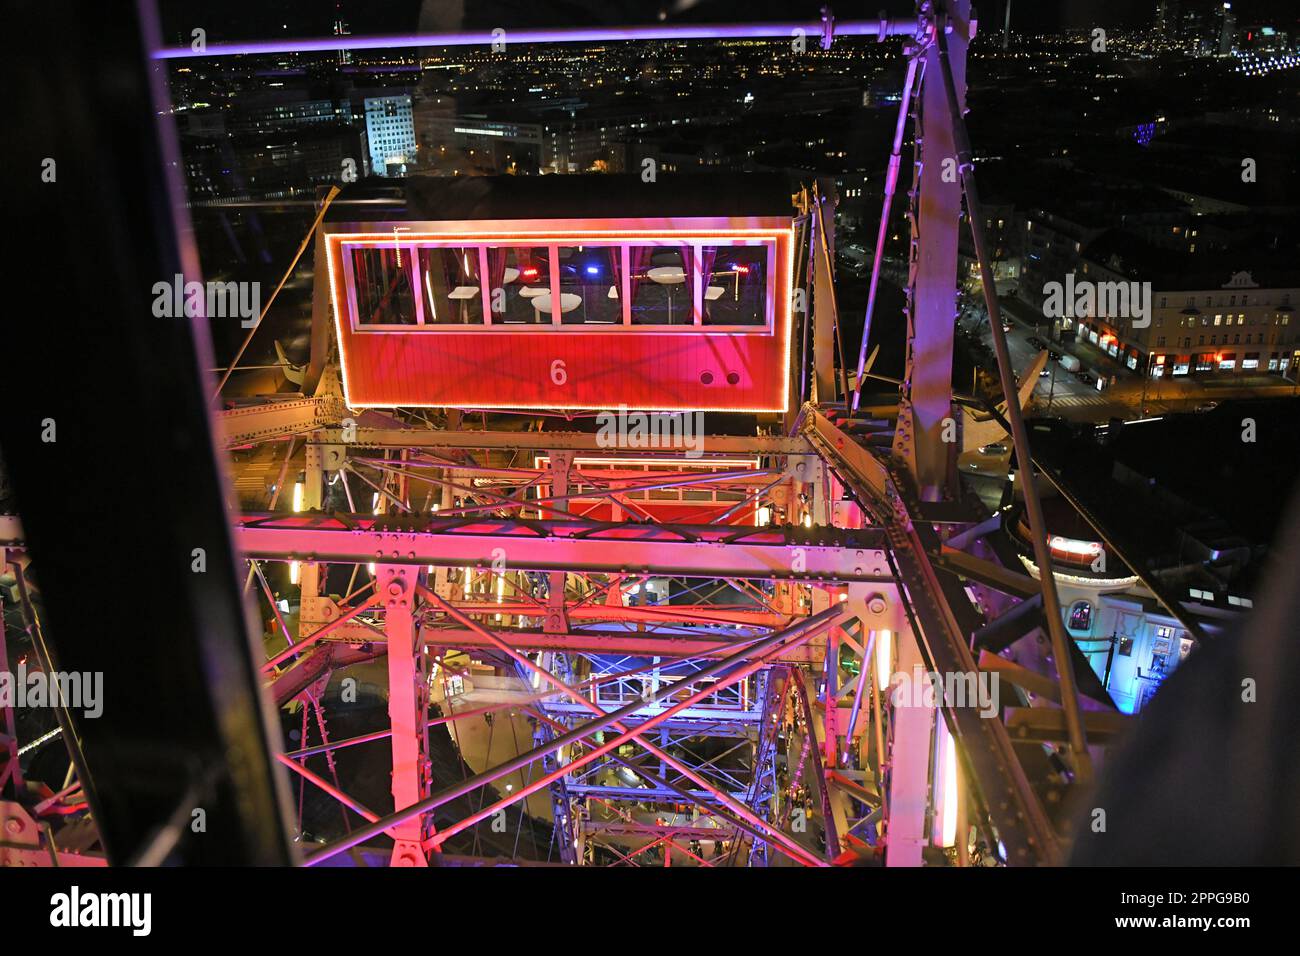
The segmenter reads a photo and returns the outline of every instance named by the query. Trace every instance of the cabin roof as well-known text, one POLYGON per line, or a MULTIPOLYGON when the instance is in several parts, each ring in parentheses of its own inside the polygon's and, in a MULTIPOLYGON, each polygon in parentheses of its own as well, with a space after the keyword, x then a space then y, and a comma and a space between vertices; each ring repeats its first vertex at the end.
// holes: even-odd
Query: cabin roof
POLYGON ((691 174, 660 176, 657 182, 645 183, 638 175, 578 175, 455 177, 409 176, 403 200, 391 191, 344 190, 343 199, 391 198, 395 203, 341 203, 326 216, 329 221, 412 220, 447 221, 534 219, 726 217, 792 217, 792 196, 798 186, 782 174, 753 173, 745 174, 691 174))

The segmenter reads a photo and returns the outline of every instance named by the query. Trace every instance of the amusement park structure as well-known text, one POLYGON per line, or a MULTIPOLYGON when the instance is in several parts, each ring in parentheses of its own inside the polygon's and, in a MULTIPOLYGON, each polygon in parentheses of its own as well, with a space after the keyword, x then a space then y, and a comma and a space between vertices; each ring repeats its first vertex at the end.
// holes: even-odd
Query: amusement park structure
MULTIPOLYGON (((0 725, 0 782, 11 829, 0 837, 0 860, 54 865, 178 862, 434 865, 1030 865, 1060 862, 1070 843, 1069 815, 1124 721, 1065 629, 1039 490, 1058 478, 1035 467, 993 283, 965 118, 966 50, 975 29, 967 0, 923 1, 915 18, 775 24, 520 31, 510 43, 819 36, 826 46, 852 35, 899 43, 906 67, 860 349, 846 342, 835 294, 834 194, 827 184, 742 176, 727 191, 707 177, 412 180, 403 198, 330 189, 299 252, 313 270, 311 350, 297 395, 225 396, 205 379, 204 319, 162 333, 122 332, 139 369, 184 349, 189 384, 143 375, 139 425, 167 449, 137 452, 139 469, 160 478, 138 546, 103 508, 54 514, 81 462, 101 461, 93 389, 61 399, 58 444, 5 447, 22 514, 0 518, 0 553, 14 570, 25 622, 45 669, 105 673, 106 712, 94 721, 61 709, 59 735, 73 758, 63 789, 23 780, 14 724, 0 725), (951 386, 959 230, 972 231, 1005 399, 996 409, 951 386), (110 547, 158 593, 127 656, 88 635, 77 573, 110 547), (1015 448, 1014 504, 1028 530, 1028 554, 1015 553, 1001 532, 1004 516, 963 492, 956 458, 979 435, 995 434, 1015 448), (885 232, 900 180, 911 238, 904 314, 875 311, 885 232), (871 327, 906 323, 906 372, 897 384, 870 373, 871 327), (347 707, 375 674, 387 712, 383 728, 345 735, 347 707), (304 817, 317 798, 331 813, 304 817)), ((154 273, 201 275, 183 223, 137 219, 138 253, 156 261, 104 279, 104 295, 154 273)), ((160 185, 132 184, 122 202, 177 199, 169 131, 149 118, 139 129, 164 159, 160 185)), ((487 44, 490 36, 348 37, 353 46, 487 44)), ((210 45, 203 56, 318 48, 310 43, 210 45)), ((157 104, 166 63, 188 52, 154 46, 146 76, 157 104)))

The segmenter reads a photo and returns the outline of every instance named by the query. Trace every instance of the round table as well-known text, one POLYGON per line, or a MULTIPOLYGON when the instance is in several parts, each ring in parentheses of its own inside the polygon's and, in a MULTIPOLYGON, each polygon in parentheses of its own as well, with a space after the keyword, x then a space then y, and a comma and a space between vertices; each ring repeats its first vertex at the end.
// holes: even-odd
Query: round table
MULTIPOLYGON (((549 315, 552 311, 552 295, 547 292, 532 298, 532 305, 538 313, 549 315)), ((561 293, 560 302, 560 308, 562 313, 570 312, 582 304, 582 299, 579 295, 571 293, 561 293)))
POLYGON ((685 280, 685 270, 679 267, 666 266, 651 268, 646 272, 646 276, 655 282, 662 285, 683 284, 685 280))

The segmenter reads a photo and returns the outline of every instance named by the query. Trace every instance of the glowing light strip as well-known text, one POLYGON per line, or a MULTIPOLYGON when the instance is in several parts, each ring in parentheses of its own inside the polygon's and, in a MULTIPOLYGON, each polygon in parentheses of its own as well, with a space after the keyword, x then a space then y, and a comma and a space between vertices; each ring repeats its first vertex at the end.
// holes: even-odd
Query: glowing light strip
POLYGON ((339 298, 334 256, 335 244, 329 240, 333 237, 326 236, 325 247, 330 286, 331 308, 333 312, 336 331, 336 340, 339 344, 340 354, 340 366, 345 405, 350 409, 355 407, 350 400, 350 389, 348 379, 348 363, 338 306, 339 298))
MULTIPOLYGON (((448 408, 543 410, 587 410, 591 408, 590 403, 574 405, 547 403, 528 404, 517 402, 502 404, 487 403, 475 401, 464 402, 448 401, 436 403, 423 403, 407 401, 397 401, 366 403, 356 403, 349 401, 348 406, 354 409, 377 408, 448 408)), ((759 407, 717 406, 713 407, 691 406, 669 406, 655 404, 642 406, 628 405, 628 411, 642 411, 646 410, 669 411, 733 412, 773 413, 786 411, 785 406, 759 407)))
POLYGON ((424 271, 424 284, 428 297, 431 306, 432 316, 435 324, 437 324, 436 305, 436 299, 430 284, 430 275, 428 271, 424 271))
MULTIPOLYGON (((585 43, 668 40, 787 39, 800 31, 811 37, 821 37, 825 28, 821 22, 788 21, 766 23, 680 24, 527 29, 511 30, 503 36, 512 44, 585 43)), ((198 51, 188 45, 158 48, 151 52, 152 59, 164 59, 376 49, 399 49, 430 46, 443 47, 478 46, 490 49, 504 37, 491 31, 444 33, 415 33, 372 36, 336 35, 324 37, 208 44, 198 51)), ((915 18, 868 20, 836 20, 832 34, 843 37, 917 36, 919 24, 915 18)))
POLYGON ((54 729, 19 748, 18 755, 22 756, 62 733, 61 727, 55 727, 54 729))
MULTIPOLYGON (((621 459, 607 458, 575 458, 574 463, 580 465, 584 463, 596 465, 603 464, 635 464, 678 465, 688 467, 724 466, 731 468, 743 465, 748 465, 753 468, 757 468, 760 459, 684 459, 638 458, 621 459)), ((550 461, 548 456, 542 456, 542 460, 550 461)))
POLYGON ((881 629, 876 632, 876 655, 876 671, 875 675, 877 690, 883 699, 888 699, 887 691, 889 687, 892 670, 892 632, 888 629, 881 629))
MULTIPOLYGON (((784 315, 785 319, 784 334, 784 356, 782 365, 785 377, 782 389, 782 402, 780 411, 784 413, 788 410, 792 388, 791 373, 793 315, 792 300, 793 294, 795 230, 793 224, 786 231, 787 256, 786 273, 784 284, 784 315)), ((805 300, 805 316, 807 316, 807 304, 805 300)))
MULTIPOLYGON (((747 467, 751 470, 758 469, 759 459, 697 459, 693 460, 650 458, 617 459, 613 458, 574 458, 574 466, 615 464, 634 465, 673 465, 684 468, 717 467, 726 467, 730 469, 742 469, 747 467)), ((631 480, 642 477, 656 477, 654 472, 634 472, 632 476, 616 480, 631 480)), ((543 462, 549 464, 549 456, 542 455, 535 458, 534 467, 542 471, 543 462)), ((708 477, 709 473, 702 473, 697 477, 708 477)))
POLYGON ((1087 541, 1080 539, 1075 539, 1058 536, 1049 536, 1048 543, 1052 550, 1082 557, 1097 555, 1102 549, 1102 545, 1098 542, 1087 541))
MULTIPOLYGON (((1055 579, 1072 584, 1097 588, 1112 588, 1117 589, 1126 588, 1138 583, 1140 579, 1137 575, 1124 578, 1087 578, 1058 571, 1054 569, 1053 574, 1055 579)), ((1035 579, 1040 579, 1040 569, 1032 560, 1023 555, 1019 555, 1020 560, 1035 579)))
POLYGON ((940 809, 936 816, 937 832, 933 834, 936 845, 946 848, 956 845, 959 792, 959 780, 954 737, 948 730, 943 716, 939 715, 937 719, 937 772, 938 782, 936 794, 940 809))
MULTIPOLYGON (((402 246, 428 242, 436 244, 480 244, 486 242, 500 242, 518 245, 517 238, 523 236, 533 239, 551 240, 548 244, 569 245, 569 239, 636 237, 638 241, 659 241, 669 244, 680 243, 683 239, 692 240, 736 236, 751 238, 779 238, 785 230, 769 228, 750 228, 699 227, 672 230, 666 233, 662 230, 614 229, 587 230, 583 229, 534 231, 523 229, 503 231, 429 232, 408 232, 402 235, 402 246)), ((348 244, 393 246, 392 233, 357 233, 336 231, 328 234, 330 240, 348 244)))

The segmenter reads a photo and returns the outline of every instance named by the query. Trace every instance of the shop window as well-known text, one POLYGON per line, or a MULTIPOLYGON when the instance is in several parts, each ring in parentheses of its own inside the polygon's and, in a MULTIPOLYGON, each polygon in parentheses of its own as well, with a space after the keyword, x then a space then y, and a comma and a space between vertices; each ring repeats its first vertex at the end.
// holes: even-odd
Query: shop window
POLYGON ((1088 631, 1091 626, 1092 608, 1091 604, 1085 601, 1077 601, 1071 607, 1068 620, 1069 629, 1077 631, 1088 631))

